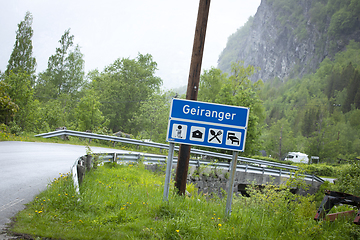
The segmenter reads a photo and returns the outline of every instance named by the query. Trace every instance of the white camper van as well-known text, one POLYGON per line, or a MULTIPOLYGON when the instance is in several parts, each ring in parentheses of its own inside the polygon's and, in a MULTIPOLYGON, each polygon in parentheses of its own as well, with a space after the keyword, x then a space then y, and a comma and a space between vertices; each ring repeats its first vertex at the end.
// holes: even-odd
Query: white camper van
POLYGON ((284 160, 291 161, 297 163, 303 163, 307 164, 309 163, 309 159, 307 154, 302 153, 298 152, 288 152, 284 160))

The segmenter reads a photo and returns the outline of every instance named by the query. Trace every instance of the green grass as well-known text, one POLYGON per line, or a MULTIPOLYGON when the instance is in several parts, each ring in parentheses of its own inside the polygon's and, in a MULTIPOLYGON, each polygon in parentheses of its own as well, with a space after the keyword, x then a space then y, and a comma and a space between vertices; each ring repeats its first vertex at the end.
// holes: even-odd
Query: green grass
POLYGON ((303 197, 290 194, 288 190, 279 191, 277 187, 267 187, 262 192, 252 189, 250 198, 234 197, 231 218, 226 218, 225 213, 226 199, 214 198, 208 199, 205 195, 195 193, 190 197, 182 197, 174 194, 171 185, 169 202, 162 201, 165 175, 148 172, 142 164, 116 165, 110 164, 96 168, 87 174, 80 189, 80 196, 75 193, 72 180, 69 175, 63 175, 56 179, 22 211, 16 217, 16 221, 10 230, 17 233, 28 234, 34 237, 57 239, 303 239, 357 239, 360 235, 359 227, 352 223, 353 219, 341 219, 334 222, 317 222, 313 220, 316 210, 316 204, 311 196, 303 197))

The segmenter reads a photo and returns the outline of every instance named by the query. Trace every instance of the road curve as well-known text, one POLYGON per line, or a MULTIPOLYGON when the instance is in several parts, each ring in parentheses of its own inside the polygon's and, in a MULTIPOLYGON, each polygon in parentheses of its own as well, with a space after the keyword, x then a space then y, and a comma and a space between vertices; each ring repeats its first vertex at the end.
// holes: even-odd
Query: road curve
MULTIPOLYGON (((46 187, 53 179, 58 177, 62 173, 68 173, 77 158, 86 154, 86 150, 85 146, 49 143, 17 142, 10 141, 8 142, 0 142, 0 240, 5 238, 1 233, 6 225, 17 212, 23 209, 25 204, 32 200, 37 194, 46 189, 46 187)), ((115 152, 128 152, 123 150, 95 147, 91 147, 91 150, 96 153, 115 152)))

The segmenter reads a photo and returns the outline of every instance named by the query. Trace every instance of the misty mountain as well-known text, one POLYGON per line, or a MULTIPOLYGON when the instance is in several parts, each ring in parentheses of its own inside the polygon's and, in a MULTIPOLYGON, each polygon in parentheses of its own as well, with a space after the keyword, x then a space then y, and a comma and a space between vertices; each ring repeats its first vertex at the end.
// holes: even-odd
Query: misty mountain
POLYGON ((218 61, 218 68, 226 72, 230 71, 231 62, 244 61, 245 66, 252 65, 261 68, 257 73, 253 75, 252 80, 262 79, 265 83, 268 79, 278 78, 283 81, 289 78, 301 77, 308 73, 313 73, 318 68, 320 63, 327 57, 331 59, 339 52, 344 51, 350 40, 360 42, 360 0, 262 0, 257 12, 254 17, 249 18, 248 22, 229 37, 226 47, 221 54, 218 61))

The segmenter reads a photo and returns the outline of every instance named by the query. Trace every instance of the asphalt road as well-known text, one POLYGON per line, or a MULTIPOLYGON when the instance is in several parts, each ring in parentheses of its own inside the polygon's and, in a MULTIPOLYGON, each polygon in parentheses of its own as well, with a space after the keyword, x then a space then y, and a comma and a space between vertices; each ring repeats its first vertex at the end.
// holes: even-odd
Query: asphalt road
MULTIPOLYGON (((1 234, 2 230, 6 227, 6 223, 10 223, 10 218, 14 216, 17 212, 23 209, 25 204, 34 199, 37 194, 46 189, 47 185, 55 178, 59 177, 61 173, 68 173, 73 165, 77 158, 86 154, 86 150, 85 146, 80 146, 64 144, 24 142, 0 142, 0 240, 5 238, 1 234)), ((120 150, 104 148, 92 147, 91 150, 96 153, 117 152, 128 152, 120 150)))

